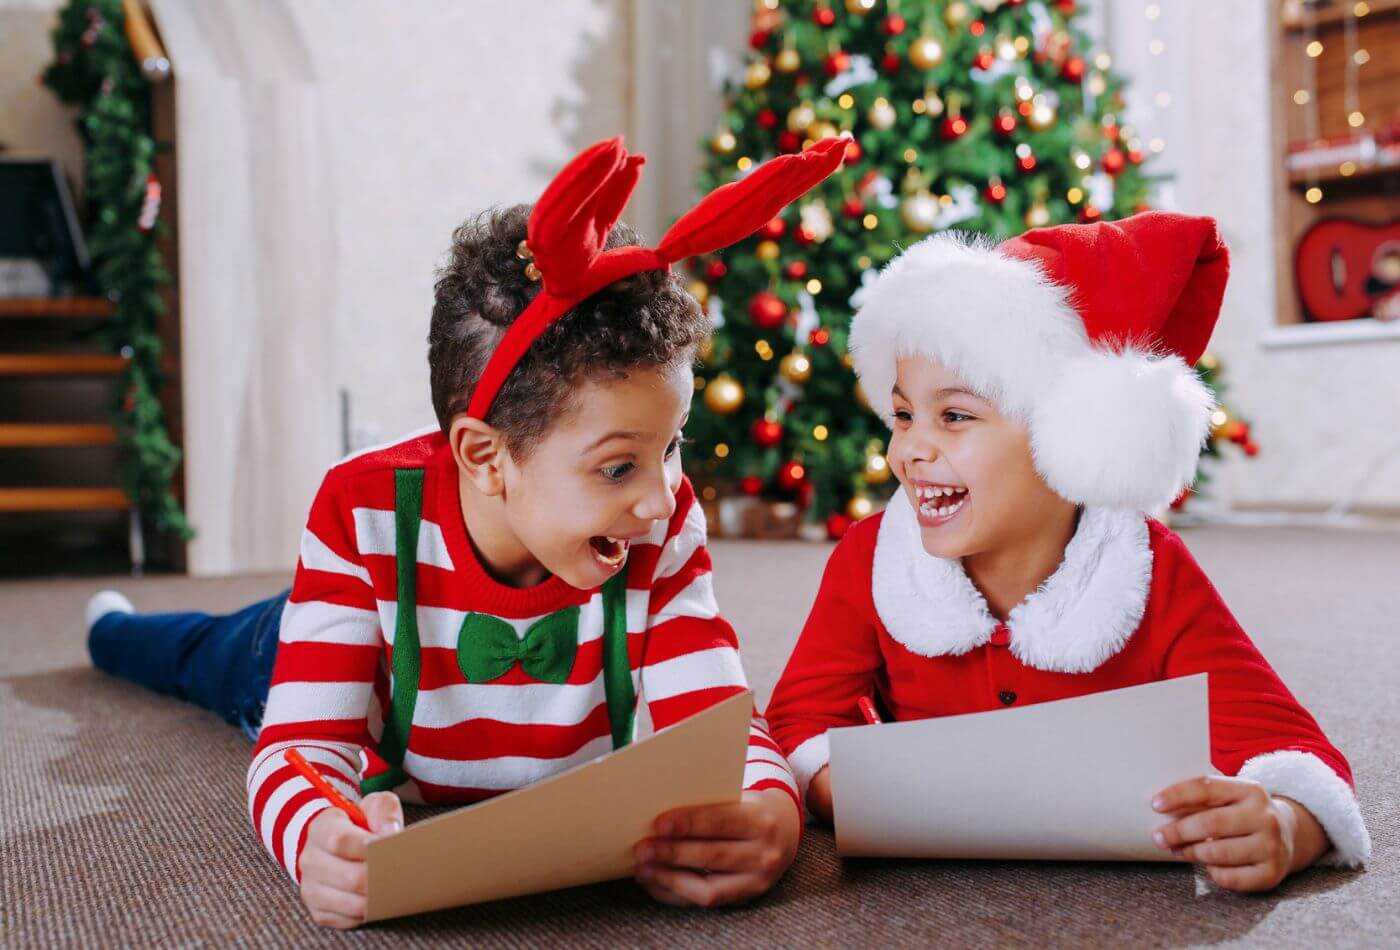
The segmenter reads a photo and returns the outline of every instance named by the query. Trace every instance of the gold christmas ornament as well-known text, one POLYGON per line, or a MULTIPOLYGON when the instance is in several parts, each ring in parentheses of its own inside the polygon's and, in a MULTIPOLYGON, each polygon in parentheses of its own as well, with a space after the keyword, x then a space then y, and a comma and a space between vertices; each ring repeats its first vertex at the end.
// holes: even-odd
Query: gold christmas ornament
POLYGON ((776 260, 780 254, 780 248, 776 241, 770 240, 763 240, 756 246, 755 253, 759 259, 766 262, 770 262, 776 260))
POLYGON ((921 101, 924 103, 924 110, 926 114, 932 117, 937 117, 942 115, 945 109, 945 104, 935 89, 928 89, 921 101))
POLYGON ((855 520, 859 520, 869 516, 874 510, 874 505, 870 498, 863 496, 856 496, 851 499, 846 508, 846 512, 849 517, 855 520))
POLYGON ((886 130, 892 127, 897 121, 897 112, 887 99, 880 97, 873 102, 867 113, 867 119, 874 128, 881 130, 886 130))
MULTIPOLYGON (((857 404, 862 408, 868 411, 872 408, 861 383, 857 381, 854 387, 854 394, 857 404)), ((842 362, 848 370, 853 366, 847 361, 851 358, 848 353, 842 357, 842 362)))
POLYGON ((816 123, 809 128, 808 133, 812 139, 819 140, 837 137, 840 133, 836 126, 830 122, 822 121, 816 123))
POLYGON ((824 202, 819 199, 815 199, 804 204, 799 211, 800 226, 805 230, 815 243, 822 243, 831 237, 834 231, 834 223, 830 211, 824 202))
POLYGON ((1198 362, 1200 367, 1208 372, 1214 372, 1219 369, 1220 364, 1218 359, 1212 352, 1204 352, 1198 362))
POLYGON ((1005 61, 1012 61, 1018 58, 1018 50, 1010 36, 1001 33, 996 39, 995 44, 995 50, 997 57, 1005 61))
POLYGON ((789 111, 786 122, 788 129, 795 133, 804 133, 816 122, 815 110, 811 103, 803 102, 789 111))
POLYGON ((1027 120, 1028 126, 1035 131, 1045 131, 1055 123, 1057 116, 1056 109, 1043 99, 1038 98, 1033 103, 1031 112, 1027 120))
POLYGON ((901 219, 909 229, 918 233, 926 233, 933 230, 940 208, 938 199, 926 189, 921 188, 915 193, 904 198, 900 206, 901 219))
POLYGON ((710 292, 709 286, 704 280, 696 279, 689 282, 688 289, 692 297, 703 307, 708 303, 710 292))
POLYGON ((812 366, 810 358, 803 352, 795 350, 783 358, 779 364, 779 371, 783 377, 794 383, 806 383, 812 376, 812 366))
POLYGON ((712 336, 707 336, 700 345, 698 355, 702 362, 708 362, 714 354, 715 348, 714 340, 712 336))
POLYGON ((728 129, 719 129, 711 139, 711 150, 717 154, 728 154, 733 152, 737 145, 737 140, 733 132, 728 129))
MULTIPOLYGON (((850 353, 845 353, 841 355, 840 361, 843 367, 848 370, 852 370, 854 366, 854 360, 850 353)), ((856 383, 856 393, 858 400, 868 407, 868 402, 865 398, 860 386, 859 382, 856 383)))
POLYGON ((961 0, 952 0, 945 9, 945 21, 950 28, 956 29, 965 24, 970 19, 970 11, 966 3, 961 0))
POLYGON ((1228 411, 1224 407, 1219 407, 1211 414, 1211 438, 1221 438, 1227 436, 1234 423, 1228 411))
POLYGON ((771 70, 767 62, 762 60, 758 60, 749 64, 745 73, 745 86, 752 90, 760 89, 767 85, 771 77, 771 70))
POLYGON ((1046 227, 1050 222, 1050 211, 1043 201, 1037 201, 1025 212, 1024 223, 1031 228, 1046 227))
POLYGON ((922 36, 910 44, 909 57, 911 64, 920 69, 926 70, 933 69, 942 64, 944 56, 944 49, 934 37, 922 36))
POLYGON ((854 15, 865 15, 872 11, 876 5, 876 0, 846 0, 845 5, 847 11, 854 15))
POLYGON ((739 382, 727 374, 720 374, 704 389, 704 401, 710 410, 721 415, 730 415, 739 409, 743 404, 745 397, 744 389, 739 382))
POLYGON ((795 48, 788 47, 779 51, 774 58, 774 66, 780 73, 795 73, 801 66, 800 55, 795 48))
POLYGON ((868 484, 876 485, 888 482, 891 476, 890 468, 887 460, 883 454, 873 453, 867 457, 863 472, 863 478, 868 484))

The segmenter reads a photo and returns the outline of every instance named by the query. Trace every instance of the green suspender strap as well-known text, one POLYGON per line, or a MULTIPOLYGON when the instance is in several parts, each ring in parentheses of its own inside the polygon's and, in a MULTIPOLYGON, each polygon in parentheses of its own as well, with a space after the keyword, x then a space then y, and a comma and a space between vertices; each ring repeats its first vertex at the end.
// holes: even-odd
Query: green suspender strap
POLYGON ((627 568, 625 566, 602 586, 604 620, 603 659, 604 682, 614 750, 619 749, 629 744, 632 738, 636 698, 629 657, 626 606, 626 590, 627 568))
POLYGON ((422 509, 424 473, 421 469, 395 470, 395 556, 397 576, 396 619, 392 655, 392 697, 390 710, 386 710, 379 746, 379 755, 388 765, 387 771, 361 782, 362 793, 392 790, 407 780, 402 767, 415 710, 419 686, 421 655, 416 605, 417 548, 422 509))

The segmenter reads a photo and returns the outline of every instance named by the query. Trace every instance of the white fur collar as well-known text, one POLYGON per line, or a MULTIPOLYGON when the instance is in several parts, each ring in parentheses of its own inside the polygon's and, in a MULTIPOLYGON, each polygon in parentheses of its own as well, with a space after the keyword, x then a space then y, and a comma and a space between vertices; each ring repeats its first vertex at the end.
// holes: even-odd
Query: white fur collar
MULTIPOLYGON (((1120 650, 1137 628, 1145 611, 1153 560, 1145 517, 1133 511, 1090 507, 1083 510, 1076 533, 1067 547, 1063 562, 1045 583, 1009 614, 1010 651, 1026 665, 1045 671, 1075 673, 1092 671, 1120 650)), ((873 598, 878 614, 891 636, 912 652, 923 656, 960 655, 987 642, 998 625, 983 597, 968 578, 959 561, 932 557, 923 549, 915 513, 903 491, 896 491, 883 517, 876 544, 872 574, 873 598)))

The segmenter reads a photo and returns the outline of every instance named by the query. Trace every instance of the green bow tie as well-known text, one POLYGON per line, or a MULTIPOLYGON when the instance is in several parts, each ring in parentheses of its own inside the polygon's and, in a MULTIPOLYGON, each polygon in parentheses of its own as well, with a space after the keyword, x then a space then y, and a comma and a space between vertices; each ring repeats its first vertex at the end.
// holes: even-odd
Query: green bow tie
POLYGON ((565 683, 573 666, 577 649, 580 609, 576 606, 546 616, 531 626, 523 638, 519 638, 511 625, 496 617, 472 612, 464 618, 458 640, 458 665, 470 683, 483 683, 504 676, 517 661, 527 674, 539 681, 557 684, 565 683))

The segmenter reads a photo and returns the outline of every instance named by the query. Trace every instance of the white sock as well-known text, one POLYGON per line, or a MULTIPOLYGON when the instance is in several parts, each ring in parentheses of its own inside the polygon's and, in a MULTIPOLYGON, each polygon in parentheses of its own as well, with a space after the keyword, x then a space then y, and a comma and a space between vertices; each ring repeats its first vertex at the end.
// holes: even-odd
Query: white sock
POLYGON ((133 613, 134 607, 127 597, 117 591, 108 589, 100 591, 92 596, 86 605, 85 614, 87 627, 89 631, 98 620, 112 612, 133 613))

